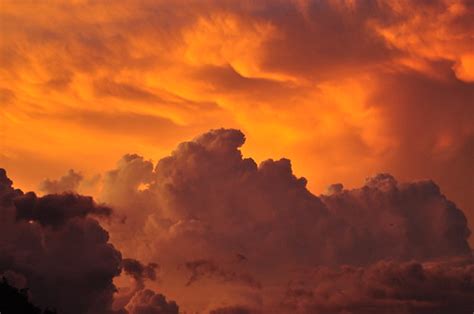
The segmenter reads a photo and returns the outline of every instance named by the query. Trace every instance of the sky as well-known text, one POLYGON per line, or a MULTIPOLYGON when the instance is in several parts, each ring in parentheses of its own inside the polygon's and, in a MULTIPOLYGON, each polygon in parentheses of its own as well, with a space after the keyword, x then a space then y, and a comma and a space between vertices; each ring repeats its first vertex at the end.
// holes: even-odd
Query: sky
MULTIPOLYGON (((6 169, 4 182, 10 206, 28 221, 38 221, 37 235, 58 236, 57 226, 76 224, 109 235, 110 240, 98 235, 106 256, 123 256, 109 266, 123 269, 122 274, 110 271, 107 289, 98 292, 116 307, 139 313, 140 302, 157 301, 165 314, 178 311, 171 303, 160 299, 161 293, 176 301, 181 311, 217 314, 288 311, 310 313, 364 308, 359 301, 376 310, 370 298, 373 287, 357 288, 358 280, 386 282, 385 274, 423 272, 436 285, 440 275, 455 286, 452 274, 473 271, 449 261, 426 267, 428 261, 465 254, 474 242, 467 229, 474 227, 474 2, 470 0, 396 1, 317 0, 201 1, 27 1, 0 0, 0 167, 6 169), (316 265, 340 266, 344 263, 362 269, 311 271, 314 280, 306 287, 285 286, 286 303, 277 305, 273 301, 292 274, 316 265), (341 301, 328 277, 347 281, 353 297, 341 301), (34 211, 46 211, 44 215, 56 215, 65 207, 75 209, 50 221, 34 211), (74 192, 94 198, 70 198, 64 201, 62 192, 74 192), (128 286, 132 287, 111 298, 113 287, 128 286), (319 293, 332 296, 328 302, 313 297, 319 293), (27 198, 26 205, 16 205, 15 197, 27 198), (10 181, 23 192, 13 192, 10 181), (256 239, 264 239, 257 245, 250 245, 256 239), (306 222, 315 222, 314 231, 306 222), (415 259, 419 264, 403 264, 415 259)), ((57 302, 40 295, 32 298, 42 306, 57 302)), ((465 310, 461 291, 452 303, 465 310)), ((104 313, 105 308, 90 307, 89 313, 104 313)), ((68 297, 57 308, 69 309, 68 297)), ((12 221, 8 228, 28 228, 12 221)), ((46 266, 49 255, 41 253, 46 266)))

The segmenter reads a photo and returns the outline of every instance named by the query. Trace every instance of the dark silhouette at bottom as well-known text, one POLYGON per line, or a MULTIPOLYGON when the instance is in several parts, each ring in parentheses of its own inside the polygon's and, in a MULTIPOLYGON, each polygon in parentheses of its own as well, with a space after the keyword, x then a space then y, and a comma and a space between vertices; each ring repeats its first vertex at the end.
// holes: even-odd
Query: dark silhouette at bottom
POLYGON ((20 313, 29 314, 57 314, 57 312, 50 309, 42 310, 29 302, 28 297, 27 289, 18 289, 10 285, 6 279, 3 276, 0 280, 0 314, 16 314, 20 313))

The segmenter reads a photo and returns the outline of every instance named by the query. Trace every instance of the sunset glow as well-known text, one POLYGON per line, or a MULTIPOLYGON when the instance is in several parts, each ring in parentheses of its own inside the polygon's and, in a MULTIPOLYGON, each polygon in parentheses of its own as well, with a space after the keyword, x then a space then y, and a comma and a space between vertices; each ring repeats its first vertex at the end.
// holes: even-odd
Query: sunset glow
MULTIPOLYGON (((26 223, 22 230, 46 230, 44 237, 54 239, 57 224, 81 217, 80 227, 95 235, 95 225, 110 236, 110 242, 121 254, 121 271, 108 273, 118 291, 109 295, 110 309, 137 314, 142 303, 153 298, 144 286, 177 302, 180 313, 380 313, 380 302, 370 303, 371 284, 387 274, 409 272, 406 263, 416 261, 425 267, 426 285, 437 285, 439 276, 456 285, 445 265, 469 251, 474 243, 467 229, 474 227, 474 2, 469 0, 397 1, 318 0, 204 1, 87 1, 24 1, 0 0, 0 168, 6 169, 3 191, 13 196, 8 177, 22 192, 34 191, 37 196, 19 194, 7 199, 26 223), (53 221, 31 214, 42 208, 52 215, 63 205, 74 209, 53 221), (301 275, 310 268, 342 265, 364 269, 356 279, 355 270, 311 270, 311 275, 301 275), (53 200, 64 192, 90 195, 93 199, 53 200), (297 287, 300 277, 326 285, 297 287), (344 281, 350 299, 335 293, 344 281), (314 298, 297 294, 309 288, 314 298), (365 300, 367 308, 353 300, 365 300), (358 288, 358 281, 371 283, 358 288)), ((453 313, 471 313, 474 309, 462 302, 474 296, 472 265, 470 287, 457 293, 455 303, 417 306, 427 300, 406 301, 414 308, 385 303, 395 313, 430 313, 428 309, 454 308, 453 313)), ((61 313, 70 313, 68 297, 35 297, 32 284, 33 302, 42 308, 53 306, 61 313)), ((10 270, 22 275, 25 268, 6 267, 0 255, 0 276, 10 270)), ((79 312, 94 314, 106 313, 96 304, 79 312)), ((162 310, 148 313, 178 313, 168 302, 162 310)), ((103 249, 108 261, 116 254, 103 249)), ((0 254, 9 252, 0 240, 0 254)), ((4 230, 21 230, 13 223, 4 230)))

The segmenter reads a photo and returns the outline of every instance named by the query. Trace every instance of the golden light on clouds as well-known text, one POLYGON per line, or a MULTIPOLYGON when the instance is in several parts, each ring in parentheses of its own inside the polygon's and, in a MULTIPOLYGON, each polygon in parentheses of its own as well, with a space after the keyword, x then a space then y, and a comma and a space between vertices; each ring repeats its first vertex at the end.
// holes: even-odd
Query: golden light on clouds
MULTIPOLYGON (((222 127, 240 129, 247 138, 242 153, 259 163, 269 158, 277 159, 290 158, 295 175, 307 177, 309 190, 319 196, 330 184, 341 182, 348 188, 357 187, 367 177, 380 172, 391 173, 401 181, 431 179, 438 183, 444 194, 463 210, 471 224, 474 218, 474 4, 471 0, 403 1, 314 1, 310 0, 244 1, 22 1, 0 0, 0 166, 6 169, 15 186, 27 190, 37 190, 44 179, 61 177, 70 169, 78 170, 88 183, 81 188, 97 197, 107 171, 130 161, 124 155, 137 154, 155 163, 175 149, 177 144, 210 130, 222 127)), ((173 294, 186 293, 191 303, 203 300, 179 286, 170 288, 173 294)), ((150 182, 139 182, 136 188, 141 192, 154 188, 150 182)), ((156 231, 158 223, 149 217, 146 227, 156 231)))
MULTIPOLYGON (((18 183, 31 188, 50 171, 58 175, 71 166, 92 173, 104 170, 125 152, 134 151, 156 159, 168 153, 175 143, 207 129, 223 126, 240 128, 246 131, 249 141, 244 153, 260 158, 290 156, 298 172, 309 177, 310 186, 317 192, 333 181, 358 182, 365 175, 379 170, 394 169, 409 177, 403 170, 387 163, 402 141, 396 131, 387 128, 393 117, 384 112, 384 97, 389 99, 407 91, 383 91, 388 94, 375 102, 372 96, 385 87, 385 78, 396 80, 399 75, 419 76, 430 84, 431 79, 444 86, 465 85, 472 81, 472 6, 467 2, 457 1, 423 5, 402 1, 373 4, 357 2, 243 2, 126 2, 116 6, 105 2, 38 3, 2 1, 2 117, 3 159, 18 183), (41 167, 32 166, 35 159, 42 163, 41 167), (351 170, 353 163, 364 170, 351 170)), ((466 125, 459 141, 472 137, 472 126, 466 125)))

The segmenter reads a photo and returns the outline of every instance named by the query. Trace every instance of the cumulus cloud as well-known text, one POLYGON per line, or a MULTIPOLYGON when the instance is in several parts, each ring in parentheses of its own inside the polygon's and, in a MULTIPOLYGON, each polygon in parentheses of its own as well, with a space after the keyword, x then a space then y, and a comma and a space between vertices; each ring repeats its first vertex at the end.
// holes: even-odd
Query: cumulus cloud
POLYGON ((127 306, 127 308, 130 314, 179 314, 179 308, 177 304, 173 301, 167 301, 165 297, 161 294, 157 294, 149 289, 138 291, 127 306))
POLYGON ((144 158, 135 154, 127 154, 118 161, 116 169, 107 172, 104 177, 104 185, 102 199, 107 202, 120 207, 126 205, 144 205, 142 204, 137 204, 137 199, 148 192, 139 189, 141 185, 150 184, 152 177, 153 165, 151 161, 144 160, 144 158))
POLYGON ((394 148, 385 155, 382 161, 384 168, 404 178, 420 178, 427 177, 437 182, 442 188, 444 193, 454 200, 458 206, 464 209, 467 216, 472 220, 473 216, 474 200, 469 192, 474 185, 474 168, 471 161, 474 150, 474 130, 471 121, 474 116, 474 108, 471 104, 474 97, 474 84, 460 81, 451 70, 452 62, 431 62, 430 64, 435 70, 431 76, 427 76, 417 71, 407 71, 403 73, 385 73, 380 77, 384 83, 370 95, 368 103, 372 109, 379 110, 383 116, 390 117, 385 120, 383 133, 397 142, 394 148), (418 123, 424 121, 423 126, 418 123))
POLYGON ((1 190, 1 226, 4 236, 0 237, 0 271, 13 271, 24 276, 32 298, 32 302, 42 307, 53 306, 60 312, 77 313, 108 313, 115 288, 111 279, 120 273, 121 254, 108 241, 108 234, 95 220, 86 214, 108 212, 105 207, 96 207, 91 198, 81 197, 74 195, 49 195, 45 197, 38 197, 33 193, 24 193, 11 187, 12 182, 7 177, 3 168, 0 174, 1 190))
MULTIPOLYGON (((307 179, 294 175, 289 159, 265 160, 258 165, 253 159, 244 157, 240 149, 245 142, 244 133, 234 129, 214 129, 180 145, 168 156, 154 164, 138 155, 128 154, 118 161, 117 168, 104 173, 100 198, 106 205, 99 204, 91 198, 71 193, 53 194, 41 197, 14 189, 5 172, 1 172, 2 226, 12 236, 1 240, 0 270, 30 288, 33 302, 77 313, 105 313, 111 310, 115 286, 111 281, 122 271, 134 279, 133 287, 121 288, 115 299, 115 309, 132 313, 177 313, 177 304, 146 288, 159 286, 161 292, 177 300, 183 310, 245 313, 298 311, 304 313, 327 310, 331 313, 354 308, 355 313, 387 304, 391 309, 411 311, 451 307, 464 309, 469 295, 465 293, 456 298, 446 298, 445 303, 430 303, 440 293, 441 281, 459 289, 460 278, 469 278, 472 271, 470 264, 426 264, 431 260, 464 257, 467 261, 471 252, 467 240, 470 233, 464 213, 443 195, 437 185, 431 181, 400 183, 390 174, 379 174, 368 178, 361 188, 345 189, 341 183, 330 186, 327 194, 316 196, 307 189, 307 179), (338 297, 321 288, 300 289, 298 279, 316 273, 335 279, 334 284, 351 279, 354 273, 377 287, 382 284, 388 285, 383 292, 374 292, 374 286, 363 287, 358 294, 334 305, 331 300, 338 297), (413 280, 407 278, 410 291, 423 291, 418 299, 394 290, 392 277, 402 278, 418 271, 428 278, 429 285, 410 288, 413 280), (101 219, 108 232, 96 220, 111 215, 111 205, 121 220, 101 219), (158 262, 160 266, 160 282, 155 281, 158 262), (71 289, 61 289, 68 281, 71 289), (121 252, 131 257, 122 260, 121 252), (145 265, 138 260, 153 261, 145 265), (383 274, 394 274, 386 280, 383 274), (78 305, 77 294, 83 297, 78 305), (293 283, 286 289, 288 280, 293 283)), ((319 274, 316 283, 329 279, 319 274)))
POLYGON ((441 193, 439 188, 433 181, 422 181, 411 183, 398 183, 390 174, 381 174, 368 178, 364 187, 358 189, 337 191, 339 192, 320 196, 330 210, 332 215, 350 224, 362 237, 358 249, 358 253, 352 256, 351 263, 374 261, 381 259, 408 260, 413 258, 422 260, 442 256, 469 255, 470 249, 467 240, 471 232, 467 227, 467 221, 462 211, 458 208, 441 193))
MULTIPOLYGON (((297 259, 306 259, 308 249, 317 247, 321 240, 313 232, 319 228, 329 230, 330 222, 326 219, 327 210, 322 202, 305 188, 306 181, 302 178, 297 178, 292 174, 289 160, 265 161, 259 168, 251 158, 243 158, 239 148, 244 143, 244 136, 240 131, 219 129, 209 132, 198 137, 193 141, 180 144, 170 157, 163 158, 157 163, 155 183, 150 187, 156 193, 164 218, 177 222, 169 229, 176 238, 184 240, 197 231, 200 236, 197 241, 204 240, 211 251, 207 254, 229 254, 238 252, 257 260, 266 253, 285 259, 290 255, 297 259), (315 224, 313 229, 302 228, 298 225, 304 221, 315 224), (199 228, 188 229, 191 225, 199 228), (250 240, 258 238, 257 242, 250 240)), ((202 251, 195 254, 206 254, 202 251)))
POLYGON ((342 191, 340 186, 330 195, 318 197, 308 192, 305 178, 298 178, 293 174, 289 160, 266 160, 258 166, 251 158, 243 158, 239 148, 246 139, 240 131, 219 129, 204 134, 193 141, 180 144, 172 155, 159 161, 155 170, 155 178, 149 189, 155 194, 162 218, 177 222, 169 230, 177 237, 187 237, 191 226, 201 226, 193 231, 201 235, 195 242, 206 241, 206 245, 211 246, 209 254, 219 254, 233 250, 257 261, 269 255, 282 261, 290 257, 293 263, 304 265, 315 263, 338 264, 366 264, 384 258, 391 258, 405 260, 413 258, 429 258, 470 253, 467 241, 469 232, 464 214, 444 196, 433 182, 422 182, 398 184, 391 175, 379 175, 369 179, 361 189, 342 191))
MULTIPOLYGON (((250 308, 266 299, 260 296, 293 277, 293 272, 319 264, 365 266, 386 259, 408 261, 469 254, 467 218, 474 218, 474 184, 473 73, 472 35, 474 9, 471 0, 395 1, 221 1, 151 1, 43 3, 7 2, 1 8, 0 64, 7 79, 0 82, 0 98, 6 105, 0 114, 3 124, 0 137, 6 139, 0 159, 21 186, 36 186, 39 179, 63 172, 71 166, 99 173, 127 150, 160 155, 191 134, 222 125, 245 129, 250 140, 244 152, 256 158, 245 158, 239 150, 246 138, 236 130, 214 130, 178 146, 173 153, 156 164, 136 154, 125 155, 114 169, 104 174, 97 202, 72 194, 41 197, 6 187, 8 213, 8 227, 33 231, 12 234, 32 237, 31 246, 45 253, 44 243, 63 236, 63 231, 78 224, 77 233, 94 225, 83 241, 98 233, 96 255, 109 243, 130 258, 160 263, 163 271, 163 288, 207 310, 217 305, 241 304, 250 308), (222 285, 223 273, 250 274, 264 289, 245 289, 234 280, 222 285), (190 270, 176 267, 194 261, 206 261, 191 285, 185 287, 190 270), (368 174, 381 171, 394 174, 374 176, 359 188, 353 188, 368 174), (267 156, 289 156, 296 167, 295 172, 288 159, 257 161, 267 156), (210 306, 203 301, 217 285, 216 301, 210 306), (120 219, 97 222, 108 215, 110 206, 120 219), (332 182, 345 182, 330 186, 325 196, 314 194, 332 182), (307 175, 311 186, 294 173, 307 175), (221 300, 238 296, 244 300, 221 300)), ((40 187, 44 193, 77 192, 85 184, 80 173, 71 171, 61 178, 44 180, 40 187)), ((4 242, 10 253, 16 250, 4 242)))
MULTIPOLYGON (((149 218, 159 209, 156 204, 154 191, 150 190, 149 186, 153 180, 153 163, 136 154, 127 154, 118 161, 116 168, 108 171, 103 175, 102 188, 98 198, 103 202, 113 207, 116 215, 122 223, 118 224, 107 224, 107 228, 112 235, 114 243, 121 249, 123 248, 122 243, 126 242, 130 246, 141 248, 144 246, 144 226, 149 218)), ((136 256, 135 252, 129 256, 136 256)))
POLYGON ((349 266, 333 269, 321 267, 305 274, 306 278, 294 281, 289 284, 286 294, 281 303, 284 312, 301 313, 352 313, 356 314, 379 313, 427 313, 470 313, 474 308, 472 301, 474 297, 474 266, 471 259, 466 261, 456 261, 429 263, 407 262, 402 263, 382 261, 365 268, 361 268, 349 266))
POLYGON ((63 176, 56 180, 49 179, 45 179, 40 185, 39 189, 47 194, 50 194, 66 192, 76 192, 79 185, 84 178, 81 174, 74 171, 74 170, 70 169, 67 174, 63 176))
MULTIPOLYGON (((232 129, 216 129, 181 144, 167 157, 159 160, 155 168, 141 157, 129 155, 123 158, 118 168, 109 173, 129 173, 131 180, 109 180, 107 187, 110 191, 125 191, 119 195, 124 200, 122 210, 140 218, 129 224, 126 220, 124 229, 110 229, 112 240, 131 256, 158 261, 163 268, 162 286, 166 294, 168 285, 183 282, 183 288, 173 288, 173 297, 190 293, 200 295, 202 286, 219 290, 208 304, 222 304, 222 299, 258 309, 278 296, 285 283, 299 273, 318 265, 336 266, 340 265, 369 266, 381 260, 405 261, 416 260, 421 261, 458 256, 470 256, 470 248, 467 242, 470 233, 464 213, 443 195, 437 185, 431 181, 400 183, 390 174, 381 174, 369 177, 361 188, 346 190, 341 183, 331 186, 327 194, 316 196, 306 188, 306 179, 295 176, 289 159, 267 160, 258 165, 252 158, 244 158, 239 148, 246 142, 243 133, 232 129), (135 214, 134 204, 144 204, 141 212, 135 214), (139 171, 127 172, 136 167, 139 171)), ((186 298, 175 297, 187 309, 197 305, 187 305, 186 298)))
POLYGON ((109 234, 91 215, 108 216, 111 212, 110 208, 96 204, 92 198, 74 194, 54 194, 38 197, 32 192, 26 193, 12 187, 12 181, 7 177, 4 169, 0 169, 0 226, 2 233, 0 240, 0 273, 16 286, 28 289, 32 303, 43 308, 48 307, 57 309, 59 313, 85 313, 96 314, 112 313, 112 302, 116 288, 112 281, 114 277, 119 275, 123 266, 125 272, 133 275, 139 281, 145 278, 155 279, 155 264, 144 266, 138 261, 128 259, 122 260, 121 253, 109 241, 109 234))
POLYGON ((83 196, 74 194, 51 194, 38 198, 34 192, 29 192, 18 197, 13 201, 16 208, 17 219, 32 222, 37 222, 44 226, 53 226, 57 227, 61 226, 68 221, 76 217, 84 218, 88 215, 109 216, 112 210, 108 207, 102 205, 98 205, 93 201, 92 197, 83 196))

